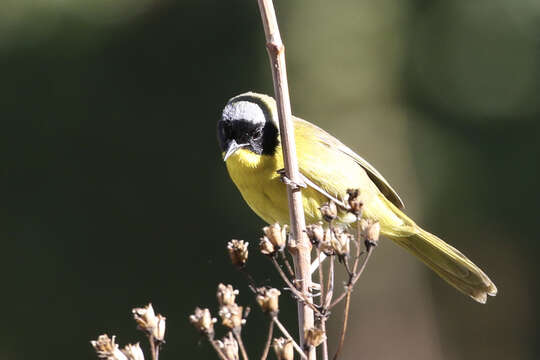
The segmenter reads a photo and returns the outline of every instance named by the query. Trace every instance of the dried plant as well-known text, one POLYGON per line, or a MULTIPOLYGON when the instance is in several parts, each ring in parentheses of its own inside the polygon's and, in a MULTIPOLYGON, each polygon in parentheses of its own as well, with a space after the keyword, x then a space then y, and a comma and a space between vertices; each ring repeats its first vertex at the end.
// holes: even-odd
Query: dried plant
MULTIPOLYGON (((269 316, 268 336, 260 359, 266 359, 272 346, 278 359, 293 359, 293 349, 304 359, 308 359, 309 350, 321 346, 322 359, 328 359, 327 332, 326 323, 331 314, 331 310, 341 302, 345 302, 341 332, 333 359, 337 359, 342 350, 347 329, 351 294, 365 267, 378 241, 380 229, 379 223, 362 217, 362 204, 359 200, 359 192, 355 189, 348 191, 349 196, 347 210, 357 216, 357 221, 351 226, 338 225, 334 224, 338 208, 332 201, 320 207, 326 214, 324 223, 311 224, 307 226, 305 232, 313 247, 319 284, 313 287, 317 290, 305 295, 296 281, 295 272, 289 260, 296 252, 295 248, 290 246, 291 235, 277 223, 263 228, 259 251, 264 257, 268 258, 283 282, 281 287, 258 286, 253 277, 249 274, 247 242, 233 240, 228 243, 227 247, 232 263, 238 270, 247 275, 251 291, 262 312, 269 316), (297 342, 279 320, 279 303, 281 294, 287 294, 312 310, 316 317, 313 326, 303 328, 302 341, 297 342), (336 296, 334 281, 338 263, 347 275, 343 290, 336 296), (273 338, 274 326, 276 325, 284 337, 273 338), (329 258, 329 265, 324 267, 322 255, 329 258), (243 253, 242 260, 238 261, 237 253, 243 253), (352 254, 351 249, 352 245, 356 251, 352 254)), ((207 338, 221 359, 237 359, 239 353, 244 360, 248 360, 248 356, 241 336, 242 330, 247 323, 244 307, 236 303, 239 292, 230 285, 219 284, 216 293, 221 323, 228 331, 229 335, 222 340, 214 340, 214 324, 218 320, 211 317, 209 309, 196 308, 189 320, 201 334, 207 338)))
MULTIPOLYGON (((146 334, 149 341, 152 360, 158 360, 160 348, 166 342, 164 341, 166 326, 165 317, 160 314, 156 315, 151 303, 144 307, 132 309, 133 317, 137 324, 137 328, 146 334)), ((115 341, 115 335, 110 338, 107 334, 99 335, 97 340, 89 341, 94 348, 99 359, 114 360, 144 360, 144 353, 139 343, 126 345, 121 351, 115 341)), ((200 327, 210 327, 214 324, 211 319, 207 319, 204 314, 200 314, 200 327)))

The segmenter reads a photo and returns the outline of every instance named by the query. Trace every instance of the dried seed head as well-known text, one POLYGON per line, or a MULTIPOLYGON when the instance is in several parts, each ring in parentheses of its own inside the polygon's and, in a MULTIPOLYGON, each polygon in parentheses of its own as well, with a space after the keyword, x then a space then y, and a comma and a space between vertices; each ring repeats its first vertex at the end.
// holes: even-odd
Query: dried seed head
POLYGON ((91 341, 91 344, 94 348, 99 359, 114 360, 128 360, 128 358, 119 350, 118 346, 115 342, 115 336, 112 336, 112 339, 108 337, 107 333, 99 336, 97 340, 91 341))
POLYGON ((343 232, 342 232, 332 237, 332 247, 335 253, 336 254, 340 256, 346 256, 349 254, 350 248, 349 244, 351 239, 351 235, 347 233, 343 232))
POLYGON ((275 254, 276 253, 276 249, 272 243, 267 236, 265 236, 260 239, 259 247, 262 254, 271 256, 275 254))
POLYGON ((135 343, 137 344, 129 344, 125 346, 122 350, 122 351, 126 357, 130 360, 144 360, 144 354, 141 348, 139 343, 135 343))
POLYGON ((217 343, 218 346, 221 350, 227 360, 238 360, 239 358, 239 349, 237 341, 236 341, 231 332, 229 332, 228 335, 221 340, 218 340, 217 343))
POLYGON ((219 314, 222 320, 222 324, 227 327, 231 329, 238 329, 247 322, 243 318, 243 307, 237 305, 233 303, 233 304, 226 306, 222 306, 219 311, 219 314))
POLYGON ((281 293, 278 289, 273 288, 267 289, 263 287, 263 288, 256 289, 258 293, 256 297, 256 300, 261 307, 263 312, 276 313, 279 311, 279 297, 281 293))
POLYGON ((371 219, 362 219, 360 223, 361 225, 361 235, 364 241, 365 241, 366 247, 376 246, 378 242, 380 234, 380 223, 371 219))
POLYGON ((273 224, 265 227, 264 226, 263 231, 265 235, 277 250, 282 251, 286 244, 286 224, 282 229, 278 222, 273 224))
POLYGON ((337 208, 336 204, 332 201, 328 201, 330 202, 324 204, 319 208, 321 212, 322 216, 325 221, 330 222, 334 220, 337 216, 337 208))
POLYGON ((138 325, 139 329, 146 332, 152 332, 157 325, 158 320, 156 316, 153 308, 150 302, 146 307, 142 308, 136 308, 132 309, 133 316, 138 325))
POLYGON ((311 346, 316 347, 320 345, 326 338, 326 336, 323 330, 315 327, 305 329, 304 334, 305 342, 307 346, 311 346))
POLYGON ((329 228, 328 228, 324 230, 324 235, 322 241, 320 242, 318 247, 320 251, 327 255, 327 256, 331 256, 335 254, 333 245, 335 241, 334 239, 335 237, 333 231, 329 228))
POLYGON ((225 285, 221 283, 218 286, 217 295, 217 299, 220 306, 225 306, 230 305, 235 303, 235 298, 239 293, 239 291, 234 289, 231 285, 225 285))
POLYGON ((159 341, 160 342, 164 342, 164 338, 166 329, 166 317, 165 317, 158 313, 157 318, 157 325, 152 334, 155 340, 159 341))
POLYGON ((146 307, 142 308, 136 308, 132 309, 133 316, 138 325, 138 328, 142 331, 148 334, 153 336, 155 340, 162 342, 164 340, 165 328, 165 322, 166 318, 160 314, 156 315, 153 308, 150 302, 146 307))
POLYGON ((231 261, 235 266, 240 267, 244 267, 247 261, 248 257, 248 247, 249 243, 242 240, 234 240, 234 239, 228 242, 227 248, 231 261))
POLYGON ((349 211, 357 216, 361 215, 362 210, 363 206, 363 202, 360 199, 360 190, 358 189, 348 189, 347 192, 348 197, 347 200, 350 209, 349 211))
POLYGON ((307 226, 306 229, 306 233, 312 244, 313 244, 318 247, 318 244, 324 240, 324 229, 321 222, 317 224, 312 224, 307 226))
POLYGON ((278 360, 293 360, 294 356, 294 350, 292 341, 288 339, 282 337, 278 338, 274 338, 272 343, 274 351, 278 360))
POLYGON ((197 330, 203 333, 208 334, 214 334, 214 323, 218 322, 216 318, 212 318, 210 312, 207 308, 201 309, 197 307, 194 314, 190 315, 189 320, 194 325, 197 330))

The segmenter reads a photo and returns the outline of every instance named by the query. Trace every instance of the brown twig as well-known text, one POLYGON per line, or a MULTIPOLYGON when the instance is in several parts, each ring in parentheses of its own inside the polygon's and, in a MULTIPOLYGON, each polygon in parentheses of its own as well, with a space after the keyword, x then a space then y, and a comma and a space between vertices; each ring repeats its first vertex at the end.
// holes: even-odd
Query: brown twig
POLYGON ((324 304, 324 309, 328 309, 332 307, 328 305, 331 303, 333 295, 334 283, 334 256, 330 256, 330 265, 329 269, 327 285, 326 298, 324 304))
POLYGON ((352 279, 351 284, 347 286, 346 290, 328 306, 328 309, 332 309, 334 307, 345 298, 347 294, 354 286, 362 274, 372 253, 373 247, 370 247, 367 252, 366 256, 358 272, 352 279))
POLYGON ((213 334, 208 333, 207 336, 208 340, 214 349, 220 360, 228 360, 219 347, 213 337, 213 334))
POLYGON ((158 354, 156 350, 156 346, 155 343, 154 338, 152 335, 148 335, 148 338, 150 346, 152 360, 158 360, 158 354))
POLYGON ((246 350, 242 340, 241 333, 241 328, 239 327, 235 328, 233 328, 232 332, 236 339, 240 349, 242 356, 242 357, 244 360, 248 360, 248 358, 246 350))
MULTIPOLYGON (((360 239, 361 237, 361 229, 360 216, 358 216, 356 231, 356 242, 357 247, 356 258, 353 267, 352 273, 347 269, 349 273, 349 278, 346 289, 344 293, 346 298, 343 319, 343 323, 341 331, 340 340, 335 354, 332 360, 337 360, 343 348, 346 333, 348 325, 348 321, 350 306, 350 302, 352 290, 365 268, 375 246, 373 243, 366 241, 367 254, 358 273, 356 273, 361 253, 360 239)), ((334 302, 334 306, 342 300, 342 295, 334 302)))
POLYGON ((299 302, 301 301, 311 308, 314 311, 320 314, 320 313, 319 309, 317 309, 310 299, 298 290, 294 285, 288 278, 282 269, 274 256, 271 257, 272 261, 279 274, 290 290, 297 298, 299 302))
POLYGON ((261 355, 261 360, 266 360, 272 341, 273 334, 274 322, 272 319, 269 324, 268 334, 266 343, 265 344, 265 345, 262 356, 261 355))
POLYGON ((306 355, 302 349, 296 342, 289 333, 283 325, 279 320, 277 316, 272 316, 272 320, 278 327, 285 337, 291 341, 295 349, 301 357, 302 359, 306 360, 308 359, 306 355))
MULTIPOLYGON (((325 289, 323 269, 323 265, 321 259, 321 252, 317 247, 317 259, 319 260, 319 264, 318 268, 319 272, 320 294, 320 301, 319 303, 321 308, 324 309, 325 297, 325 289)), ((321 348, 323 360, 328 360, 328 345, 327 338, 325 335, 322 345, 322 350, 321 348)), ((326 334, 326 320, 327 318, 325 314, 322 315, 320 321, 321 330, 326 334)))
POLYGON ((337 360, 342 349, 344 344, 348 323, 348 317, 350 305, 351 293, 351 291, 347 291, 345 306, 344 313, 343 323, 341 332, 340 339, 337 350, 333 358, 333 360, 337 360))
MULTIPOLYGON (((291 184, 298 184, 302 182, 298 166, 294 136, 294 132, 286 71, 284 48, 281 38, 272 0, 258 0, 259 7, 266 39, 266 43, 271 65, 275 96, 277 104, 285 172, 291 184)), ((296 279, 300 283, 301 291, 304 295, 308 295, 311 284, 310 261, 310 243, 304 234, 305 224, 302 197, 299 186, 287 186, 287 191, 289 207, 291 232, 293 238, 297 243, 297 250, 293 257, 295 269, 296 279)), ((314 327, 314 313, 306 302, 298 301, 298 319, 300 343, 304 344, 304 329, 314 327)), ((316 360, 315 349, 306 350, 309 360, 316 360)))
POLYGON ((285 264, 290 276, 292 277, 296 277, 295 276, 294 272, 286 255, 285 255, 284 251, 281 251, 279 252, 282 259, 285 264))

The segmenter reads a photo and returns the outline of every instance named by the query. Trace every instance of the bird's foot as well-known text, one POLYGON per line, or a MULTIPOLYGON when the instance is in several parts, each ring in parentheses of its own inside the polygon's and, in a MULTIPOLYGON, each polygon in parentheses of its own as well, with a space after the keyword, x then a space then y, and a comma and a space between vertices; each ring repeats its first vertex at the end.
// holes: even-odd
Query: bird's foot
POLYGON ((281 169, 277 170, 277 172, 280 176, 281 181, 286 185, 290 187, 293 190, 298 190, 302 188, 307 188, 307 185, 302 181, 298 182, 294 182, 287 177, 285 171, 285 169, 281 169))

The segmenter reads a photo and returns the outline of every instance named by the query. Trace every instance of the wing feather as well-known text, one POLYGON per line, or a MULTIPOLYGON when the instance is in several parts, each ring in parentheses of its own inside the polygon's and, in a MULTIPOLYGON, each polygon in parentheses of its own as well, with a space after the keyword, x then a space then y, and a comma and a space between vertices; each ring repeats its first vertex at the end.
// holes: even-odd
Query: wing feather
POLYGON ((349 148, 337 139, 319 127, 299 118, 294 117, 294 121, 307 128, 312 127, 315 131, 311 131, 312 134, 316 134, 317 138, 315 140, 333 149, 336 149, 351 158, 364 169, 369 177, 385 197, 397 207, 400 209, 404 209, 404 204, 397 192, 393 189, 385 178, 370 164, 364 159, 349 148))

